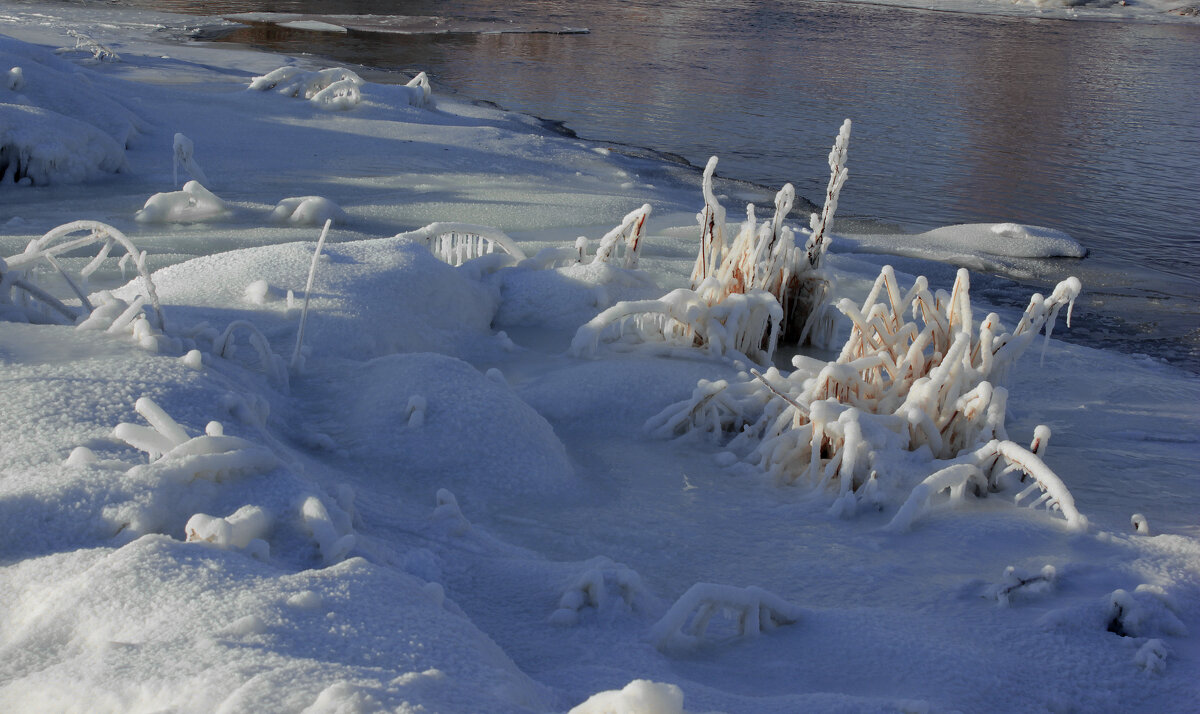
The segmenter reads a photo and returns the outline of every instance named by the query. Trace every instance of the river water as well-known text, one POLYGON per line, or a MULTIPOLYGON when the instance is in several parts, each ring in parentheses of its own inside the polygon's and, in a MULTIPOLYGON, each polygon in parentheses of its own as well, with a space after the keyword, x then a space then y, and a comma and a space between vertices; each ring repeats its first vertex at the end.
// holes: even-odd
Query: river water
POLYGON ((384 70, 427 71, 439 87, 562 123, 584 138, 641 146, 682 157, 698 166, 717 153, 722 175, 774 188, 791 181, 799 193, 819 203, 827 176, 825 157, 842 118, 854 119, 849 178, 838 214, 868 217, 912 231, 953 223, 1014 221, 1059 228, 1090 249, 1088 258, 1035 261, 1009 277, 1040 288, 1070 273, 1084 279, 1085 296, 1074 339, 1124 351, 1148 354, 1200 372, 1200 31, 1200 25, 1065 21, 959 14, 850 3, 732 0, 492 1, 293 0, 280 2, 198 2, 191 0, 123 0, 119 3, 207 15, 251 11, 442 16, 464 20, 588 29, 586 34, 545 33, 402 35, 322 33, 255 25, 219 37, 295 55, 304 52, 384 70))

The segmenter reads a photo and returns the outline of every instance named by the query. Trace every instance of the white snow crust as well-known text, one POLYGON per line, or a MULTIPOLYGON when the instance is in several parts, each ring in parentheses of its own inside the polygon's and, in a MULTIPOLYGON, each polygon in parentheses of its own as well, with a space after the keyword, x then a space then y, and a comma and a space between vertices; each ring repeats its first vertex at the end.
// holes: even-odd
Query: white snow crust
MULTIPOLYGON (((852 390, 857 370, 814 350, 764 366, 681 342, 666 350, 568 351, 579 328, 615 305, 657 300, 686 284, 697 253, 701 179, 668 183, 651 163, 542 131, 534 120, 427 94, 427 83, 387 87, 340 74, 313 95, 344 81, 338 111, 246 88, 284 65, 303 96, 323 66, 257 52, 165 43, 160 28, 191 21, 160 13, 21 3, 0 11, 0 143, 27 157, 0 185, 0 712, 35 712, 826 712, 1195 711, 1200 663, 1200 378, 1155 361, 1046 339, 1012 338, 1033 349, 1008 371, 1007 392, 975 386, 969 394, 912 392, 963 411, 989 403, 988 464, 950 453, 956 426, 925 410, 861 419, 837 399, 805 403, 845 462, 816 453, 816 481, 769 473, 746 446, 751 437, 789 455, 800 420, 770 390, 852 390), (645 428, 674 404, 711 397, 733 424, 666 438, 645 428), (638 253, 596 260, 594 246, 632 214, 645 222, 638 253), (199 155, 221 198, 194 182, 177 191, 178 167, 199 155), (37 241, 60 224, 99 217, 60 237, 73 247, 48 256, 37 241), (53 49, 77 44, 71 30, 121 59, 53 49), (89 238, 105 223, 126 242, 89 238), (1005 455, 1027 460, 1027 469, 1004 473, 1005 455), (896 447, 908 427, 925 441, 896 447)), ((997 306, 953 288, 956 263, 1081 255, 1073 238, 1027 225, 949 226, 910 238, 894 280, 906 291, 920 272, 954 324, 991 339, 994 320, 1017 325, 1024 294, 997 306)), ((822 265, 847 316, 864 304, 895 237, 835 236, 822 265)), ((838 317, 835 337, 851 335, 849 318, 838 317)))

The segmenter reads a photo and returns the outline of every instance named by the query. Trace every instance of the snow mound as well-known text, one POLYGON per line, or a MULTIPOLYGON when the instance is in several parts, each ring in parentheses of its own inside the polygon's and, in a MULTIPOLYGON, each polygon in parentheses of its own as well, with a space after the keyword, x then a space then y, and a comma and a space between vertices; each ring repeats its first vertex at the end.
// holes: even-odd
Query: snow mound
MULTIPOLYGON (((395 352, 433 351, 457 355, 472 348, 477 341, 491 338, 490 325, 497 304, 493 291, 431 255, 422 244, 391 238, 326 245, 317 269, 304 338, 313 359, 339 357, 364 360, 395 352)), ((257 310, 231 309, 230 305, 245 305, 246 286, 261 280, 281 291, 302 295, 312 258, 312 244, 292 243, 239 250, 198 258, 158 270, 153 276, 160 298, 184 324, 222 318, 247 320, 272 339, 274 351, 286 355, 294 346, 299 310, 289 310, 283 301, 269 303, 257 310)), ((118 296, 133 295, 138 285, 130 284, 115 292, 118 296)))
POLYGON ((80 182, 126 169, 125 147, 142 125, 141 119, 109 94, 82 69, 40 48, 0 36, 0 66, 9 67, 4 85, 0 85, 0 175, 5 183, 20 182, 36 185, 80 182))
POLYGON ((231 213, 226 203, 194 179, 186 183, 180 191, 157 193, 149 198, 142 209, 135 214, 135 220, 144 223, 191 223, 202 222, 227 217, 231 213))
POLYGON ((0 624, 5 630, 5 684, 0 703, 7 711, 69 711, 84 700, 87 711, 112 712, 163 708, 182 711, 354 711, 356 701, 371 711, 409 711, 406 702, 415 699, 433 711, 513 711, 521 707, 545 711, 539 690, 477 626, 428 597, 420 579, 355 558, 325 569, 287 574, 235 552, 203 548, 158 536, 147 536, 116 550, 87 550, 29 559, 9 570, 0 624), (293 606, 297 593, 319 602, 313 609, 293 606), (55 572, 59 585, 46 589, 44 576, 55 572), (394 663, 382 669, 377 661, 394 663))
POLYGON ((896 235, 872 235, 866 234, 839 236, 839 245, 851 252, 879 253, 940 260, 952 257, 957 260, 982 256, 1013 259, 1082 258, 1088 253, 1081 244, 1064 232, 1055 229, 1009 222, 997 223, 960 224, 940 227, 923 233, 896 235))
MULTIPOLYGON (((350 70, 338 67, 312 71, 305 71, 293 66, 285 66, 251 80, 248 89, 258 91, 275 91, 286 96, 304 99, 323 109, 346 110, 356 107, 363 101, 362 88, 366 83, 360 76, 350 70)), ((409 105, 416 107, 430 107, 433 103, 431 86, 425 72, 420 72, 405 85, 398 87, 388 87, 390 91, 403 93, 409 105)))
POLYGON ((598 693, 579 705, 570 710, 568 714, 683 714, 684 694, 678 686, 645 680, 634 680, 620 690, 612 690, 598 693))
POLYGON ((564 447, 547 421, 515 395, 509 387, 496 383, 467 363, 444 355, 430 354, 388 355, 356 368, 348 385, 335 397, 343 400, 338 424, 329 428, 336 441, 363 453, 362 458, 392 463, 397 478, 427 494, 443 486, 464 497, 468 505, 474 495, 501 497, 560 491, 571 482, 573 471, 564 447), (414 427, 409 407, 414 395, 421 396, 423 418, 414 427))
POLYGON ((279 202, 270 215, 270 220, 277 223, 286 223, 299 226, 319 226, 324 224, 326 220, 332 220, 338 223, 345 221, 347 217, 344 211, 336 204, 328 199, 318 196, 305 196, 301 197, 286 198, 279 202))

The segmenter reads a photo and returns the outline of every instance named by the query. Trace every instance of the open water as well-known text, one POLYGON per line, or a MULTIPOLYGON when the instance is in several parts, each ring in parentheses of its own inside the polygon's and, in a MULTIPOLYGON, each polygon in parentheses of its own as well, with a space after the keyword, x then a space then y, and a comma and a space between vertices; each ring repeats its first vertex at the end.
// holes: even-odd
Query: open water
POLYGON ((518 26, 588 28, 585 34, 453 32, 433 35, 313 32, 258 25, 222 34, 219 38, 293 54, 308 53, 388 71, 427 71, 438 87, 559 122, 584 138, 650 148, 701 166, 711 154, 720 155, 719 174, 773 188, 792 181, 799 193, 819 203, 828 174, 824 159, 842 118, 854 119, 849 181, 838 214, 867 217, 912 231, 952 223, 1014 221, 1059 228, 1089 248, 1088 258, 1035 261, 1009 277, 1040 289, 1068 274, 1080 275, 1086 288, 1080 316, 1067 339, 1154 356, 1200 372, 1200 26, 1007 18, 811 0, 645 0, 496 2, 492 0, 287 0, 279 2, 199 2, 192 0, 119 0, 123 3, 206 15, 257 11, 431 16, 518 26))

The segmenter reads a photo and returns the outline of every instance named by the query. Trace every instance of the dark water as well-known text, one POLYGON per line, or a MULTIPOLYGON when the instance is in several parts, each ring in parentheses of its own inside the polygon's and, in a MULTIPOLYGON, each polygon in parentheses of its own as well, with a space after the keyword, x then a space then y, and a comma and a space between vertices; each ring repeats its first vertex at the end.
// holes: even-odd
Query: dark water
POLYGON ((442 88, 564 123, 582 137, 647 147, 681 156, 698 165, 717 153, 723 175, 773 187, 791 181, 802 195, 818 200, 827 179, 825 155, 843 117, 854 119, 849 180, 838 211, 917 229, 961 222, 1016 221, 1064 229, 1091 251, 1087 260, 1035 261, 1015 271, 1018 281, 1041 287, 1071 273, 1083 278, 1086 298, 1076 337, 1103 347, 1150 354, 1200 372, 1200 25, 1111 23, 998 18, 844 3, 725 0, 630 0, 583 3, 558 0, 494 1, 293 0, 286 2, 197 2, 185 0, 121 0, 121 4, 205 14, 255 11, 416 15, 588 28, 589 34, 455 34, 408 36, 300 32, 265 25, 235 31, 220 38, 294 54, 305 52, 386 70, 426 70, 442 88))

